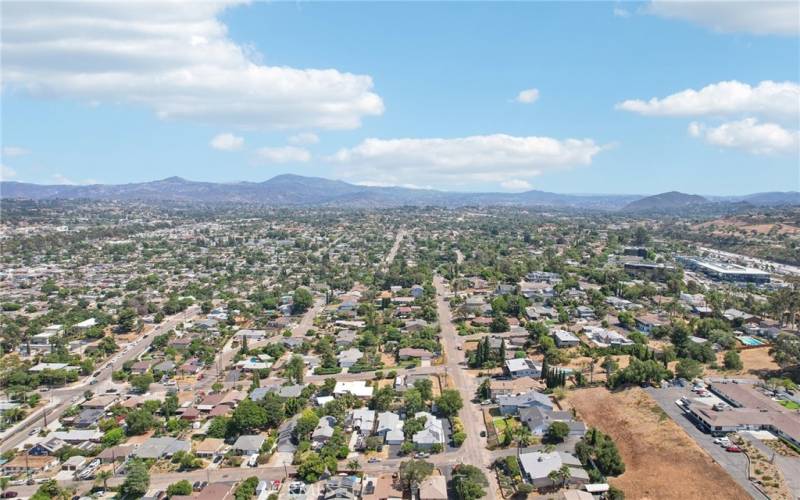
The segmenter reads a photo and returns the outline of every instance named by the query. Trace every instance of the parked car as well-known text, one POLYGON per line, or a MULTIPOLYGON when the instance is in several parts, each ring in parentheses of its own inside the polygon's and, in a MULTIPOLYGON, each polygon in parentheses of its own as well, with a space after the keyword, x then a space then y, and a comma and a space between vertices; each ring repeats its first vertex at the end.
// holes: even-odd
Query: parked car
POLYGON ((727 452, 736 453, 740 453, 743 451, 738 446, 734 445, 731 445, 725 448, 727 452))
POLYGON ((381 462, 381 459, 373 457, 368 460, 368 463, 377 463, 381 462))
POLYGON ((3 498, 14 498, 18 496, 18 494, 16 491, 11 490, 3 492, 2 497, 3 498))
POLYGON ((42 429, 43 428, 36 426, 38 427, 35 427, 29 431, 29 436, 32 436, 38 434, 42 429))

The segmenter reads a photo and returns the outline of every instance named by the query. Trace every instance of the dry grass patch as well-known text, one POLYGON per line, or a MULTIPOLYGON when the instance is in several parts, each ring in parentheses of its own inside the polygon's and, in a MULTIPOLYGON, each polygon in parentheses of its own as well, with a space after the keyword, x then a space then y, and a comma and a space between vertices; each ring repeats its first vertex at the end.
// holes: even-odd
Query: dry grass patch
POLYGON ((611 484, 623 490, 628 498, 645 499, 668 498, 749 499, 749 495, 703 450, 686 434, 684 430, 668 417, 653 399, 639 387, 613 393, 603 387, 572 391, 568 395, 568 401, 586 423, 611 436, 616 443, 626 466, 626 472, 619 477, 610 479, 611 484))

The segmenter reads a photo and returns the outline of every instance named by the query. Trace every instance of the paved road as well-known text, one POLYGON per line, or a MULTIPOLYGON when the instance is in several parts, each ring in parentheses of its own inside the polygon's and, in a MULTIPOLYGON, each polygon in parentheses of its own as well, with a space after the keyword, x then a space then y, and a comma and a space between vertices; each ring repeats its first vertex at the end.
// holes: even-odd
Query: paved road
POLYGON ((453 322, 449 304, 445 301, 445 297, 449 292, 449 288, 445 285, 443 277, 436 275, 434 279, 438 317, 441 328, 441 339, 446 357, 446 370, 461 393, 465 405, 459 413, 468 437, 457 454, 460 461, 466 464, 474 465, 483 469, 489 481, 488 498, 499 498, 494 474, 490 467, 492 458, 487 447, 486 437, 480 437, 480 433, 483 428, 483 419, 480 407, 472 401, 477 389, 477 384, 475 378, 465 373, 465 351, 456 349, 460 342, 453 322))
POLYGON ((405 229, 401 229, 398 233, 395 239, 394 243, 386 257, 385 261, 387 265, 390 265, 394 260, 398 251, 403 238, 406 236, 407 232, 405 229))
POLYGON ((12 432, 5 436, 0 444, 0 453, 18 446, 29 438, 28 434, 34 426, 44 426, 45 409, 48 423, 52 422, 63 414, 73 403, 72 399, 76 397, 81 398, 86 390, 90 390, 96 394, 102 394, 108 389, 115 386, 111 379, 112 372, 120 369, 126 361, 136 358, 146 350, 152 342, 154 337, 173 328, 178 324, 191 318, 199 311, 199 306, 192 306, 185 311, 166 318, 162 323, 157 325, 147 334, 147 339, 140 335, 138 344, 124 353, 115 354, 112 358, 118 358, 113 363, 110 359, 95 370, 101 373, 96 377, 97 383, 93 385, 88 384, 95 377, 91 375, 73 384, 52 391, 53 404, 39 411, 13 428, 12 432))
POLYGON ((766 498, 752 484, 749 480, 747 459, 744 454, 727 452, 720 446, 713 443, 713 436, 702 431, 685 415, 683 410, 674 402, 682 397, 693 398, 697 396, 686 388, 671 387, 665 389, 651 388, 646 389, 664 411, 694 439, 698 444, 704 450, 731 475, 734 480, 748 492, 753 498, 760 499, 766 498))

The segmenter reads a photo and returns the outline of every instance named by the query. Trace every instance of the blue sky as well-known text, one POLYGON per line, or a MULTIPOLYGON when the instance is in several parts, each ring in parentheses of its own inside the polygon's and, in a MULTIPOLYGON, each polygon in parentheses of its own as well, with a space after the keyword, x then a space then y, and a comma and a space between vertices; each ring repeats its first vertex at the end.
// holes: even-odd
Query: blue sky
POLYGON ((116 183, 146 181, 174 175, 205 181, 261 181, 282 173, 322 176, 361 183, 478 191, 538 189, 574 193, 655 193, 674 190, 705 194, 740 194, 759 191, 800 189, 800 74, 797 3, 698 3, 261 3, 221 5, 204 2, 162 9, 63 4, 63 13, 43 3, 3 4, 2 178, 39 183, 116 183), (517 98, 527 89, 530 102, 517 98), (114 31, 99 27, 114 22, 114 31))

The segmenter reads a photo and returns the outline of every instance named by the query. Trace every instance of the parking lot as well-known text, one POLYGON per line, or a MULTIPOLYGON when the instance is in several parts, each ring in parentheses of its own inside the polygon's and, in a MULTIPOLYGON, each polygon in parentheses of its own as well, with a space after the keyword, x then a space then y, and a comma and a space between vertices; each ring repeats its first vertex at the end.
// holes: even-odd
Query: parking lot
POLYGON ((691 386, 683 388, 679 387, 659 388, 648 388, 647 391, 650 395, 669 416, 679 425, 719 464, 754 498, 759 499, 767 498, 760 491, 753 486, 748 477, 748 464, 746 456, 741 453, 729 453, 721 446, 714 443, 714 437, 700 430, 676 403, 681 397, 697 400, 697 395, 691 391, 691 386))

